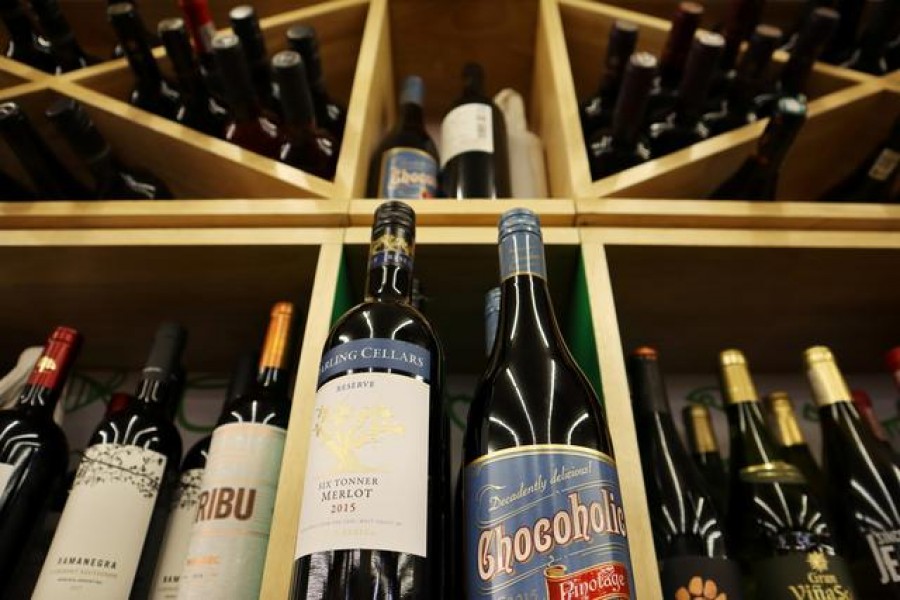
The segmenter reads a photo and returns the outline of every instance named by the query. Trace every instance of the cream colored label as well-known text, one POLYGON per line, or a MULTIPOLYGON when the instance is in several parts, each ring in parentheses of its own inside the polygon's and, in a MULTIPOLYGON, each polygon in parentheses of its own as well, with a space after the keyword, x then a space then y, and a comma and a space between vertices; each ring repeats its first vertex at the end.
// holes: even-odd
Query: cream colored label
POLYGON ((338 377, 324 384, 317 393, 295 557, 300 557, 319 552, 346 549, 384 550, 426 556, 428 464, 429 385, 420 379, 403 375, 383 373, 358 373, 338 377))
POLYGON ((33 600, 122 600, 129 597, 165 468, 166 458, 162 454, 134 446, 114 444, 101 444, 88 447, 80 464, 68 499, 33 595, 33 600))
POLYGON ((5 463, 0 463, 0 500, 3 500, 10 491, 6 489, 15 471, 16 467, 13 465, 5 463))
POLYGON ((173 501, 172 508, 167 525, 164 541, 157 564, 150 596, 151 600, 174 600, 178 597, 179 583, 188 550, 192 528, 197 512, 204 469, 192 469, 182 473, 173 501))
POLYGON ((883 181, 887 180, 900 163, 900 153, 887 148, 882 151, 869 171, 869 176, 878 181, 883 181))
POLYGON ((465 152, 476 151, 494 153, 492 110, 490 106, 480 103, 469 103, 454 108, 447 114, 442 122, 441 133, 441 166, 443 167, 454 157, 465 152))
POLYGON ((213 435, 187 556, 179 585, 179 599, 215 600, 244 600, 258 597, 269 534, 286 432, 276 427, 255 423, 232 423, 217 428, 213 435))

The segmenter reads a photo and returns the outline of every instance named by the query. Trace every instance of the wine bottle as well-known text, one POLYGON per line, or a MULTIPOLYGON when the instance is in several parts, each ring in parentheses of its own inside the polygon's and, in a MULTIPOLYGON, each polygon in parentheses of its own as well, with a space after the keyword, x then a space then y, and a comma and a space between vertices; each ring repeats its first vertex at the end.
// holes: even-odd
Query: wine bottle
POLYGON ((286 140, 283 145, 279 157, 282 162, 308 172, 319 177, 330 180, 334 178, 338 156, 338 144, 329 132, 317 126, 314 109, 303 62, 300 54, 290 50, 280 52, 272 58, 272 73, 279 90, 279 98, 282 106, 283 126, 286 140))
POLYGON ((682 409, 682 419, 688 441, 687 445, 692 459, 712 496, 720 515, 727 515, 729 482, 726 467, 719 450, 719 446, 712 423, 712 419, 709 408, 702 404, 690 404, 682 409))
POLYGON ((8 589, 19 586, 27 587, 34 582, 19 582, 21 564, 25 561, 50 505, 50 501, 63 481, 68 466, 68 447, 65 434, 53 419, 54 410, 80 348, 82 337, 76 330, 61 326, 56 328, 50 336, 24 387, 19 394, 14 408, 0 411, 0 566, 0 594, 7 598, 8 589))
POLYGON ((175 371, 186 341, 186 332, 179 324, 165 323, 159 327, 135 394, 137 401, 129 408, 100 423, 88 443, 34 592, 33 600, 84 599, 87 589, 91 598, 144 598, 149 590, 181 457, 181 437, 167 414, 175 371))
POLYGON ((40 200, 82 200, 91 198, 92 194, 81 182, 74 178, 68 170, 50 149, 36 131, 30 120, 18 104, 14 102, 2 102, 0 106, 0 135, 10 148, 26 172, 40 200))
POLYGON ((21 62, 39 70, 49 73, 54 73, 57 68, 57 63, 52 53, 49 41, 36 32, 29 17, 18 0, 1 0, 0 5, 0 17, 8 33, 8 40, 2 56, 21 62))
POLYGON ((710 135, 701 119, 708 93, 724 46, 724 40, 720 34, 702 31, 695 36, 673 111, 649 127, 649 141, 651 153, 654 157, 663 156, 704 140, 710 135))
POLYGON ((499 324, 501 291, 500 287, 493 287, 486 293, 484 301, 485 339, 485 352, 488 357, 491 356, 496 337, 499 324))
POLYGON ((777 391, 769 394, 765 399, 770 419, 771 430, 785 460, 797 468, 805 479, 811 491, 816 497, 820 504, 825 505, 827 500, 827 487, 821 470, 815 460, 799 426, 791 399, 787 393, 782 391, 777 391))
POLYGON ((680 2, 672 20, 671 25, 659 62, 659 72, 649 100, 648 109, 648 122, 652 123, 668 114, 674 106, 679 84, 682 80, 687 59, 694 38, 703 16, 704 9, 701 4, 694 2, 680 2))
POLYGON ((765 4, 765 0, 731 0, 730 9, 722 31, 725 42, 721 60, 718 66, 721 71, 728 72, 734 68, 743 42, 748 39, 759 23, 765 4))
POLYGON ((325 344, 320 367, 313 430, 311 434, 290 597, 294 600, 325 598, 435 598, 445 598, 444 566, 450 533, 445 529, 449 516, 449 423, 442 405, 443 351, 434 331, 423 315, 409 306, 415 238, 415 212, 399 200, 382 204, 375 212, 364 302, 349 310, 334 324, 325 344))
MULTIPOLYGON (((161 46, 162 44, 160 37, 156 33, 145 27, 143 31, 144 36, 151 48, 155 48, 161 46)), ((112 58, 116 59, 125 57, 125 49, 121 43, 117 43, 112 52, 112 58)), ((107 0, 107 5, 110 6, 117 3, 131 1, 137 11, 138 9, 137 3, 133 0, 107 0)))
POLYGON ((435 198, 438 192, 439 159, 436 146, 425 128, 423 115, 424 93, 424 83, 420 77, 410 76, 405 79, 400 98, 400 119, 394 128, 385 135, 373 154, 369 169, 367 196, 373 198, 408 199, 435 198))
POLYGON ((547 285, 541 229, 537 215, 526 209, 512 209, 501 216, 499 227, 501 286, 501 308, 497 339, 468 416, 464 445, 463 530, 467 600, 524 597, 565 598, 573 580, 590 587, 591 597, 634 598, 634 585, 619 480, 603 405, 565 345, 555 317, 547 285))
POLYGON ((839 20, 833 35, 822 53, 822 59, 827 62, 839 64, 849 59, 857 43, 857 35, 867 0, 836 0, 834 7, 839 15, 839 20))
POLYGON ((863 423, 851 400, 849 391, 830 350, 822 345, 807 349, 804 355, 808 377, 818 409, 822 435, 824 469, 830 488, 831 505, 838 539, 849 561, 861 598, 900 599, 900 563, 897 558, 897 548, 900 543, 900 468, 893 460, 892 454, 880 444, 863 423))
POLYGON ((68 72, 88 66, 99 63, 99 59, 88 54, 81 48, 67 20, 61 10, 58 0, 30 0, 30 5, 38 19, 41 29, 49 42, 57 64, 57 72, 68 72))
MULTIPOLYGON (((259 101, 268 109, 276 112, 280 111, 281 107, 274 95, 272 82, 270 74, 270 63, 264 37, 254 8, 250 5, 239 5, 230 10, 229 17, 234 34, 239 38, 244 55, 250 71, 252 81, 259 101)), ((228 72, 223 71, 223 77, 229 76, 228 72)))
POLYGON ((297 24, 290 27, 286 33, 287 42, 289 47, 300 54, 306 67, 306 71, 316 110, 316 120, 319 126, 331 132, 337 142, 337 148, 341 144, 346 124, 347 108, 331 96, 326 87, 316 31, 313 27, 302 24, 297 24))
POLYGON ((805 1, 783 36, 783 44, 780 49, 787 52, 792 52, 800 33, 815 10, 820 7, 831 8, 835 5, 835 0, 805 0, 805 1))
POLYGON ((887 433, 874 410, 871 398, 868 393, 862 390, 851 390, 852 401, 858 412, 862 421, 864 422, 874 437, 887 449, 891 452, 894 452, 887 433))
POLYGON ((511 197, 506 129, 503 114, 484 91, 484 73, 482 67, 475 63, 467 63, 463 70, 464 89, 462 95, 455 100, 451 109, 444 118, 441 128, 442 185, 444 196, 455 199, 478 198, 496 199, 511 197))
MULTIPOLYGON (((174 600, 178 597, 179 582, 189 547, 191 530, 198 511, 204 470, 205 470, 212 435, 207 435, 194 444, 185 456, 181 466, 179 481, 172 499, 171 510, 153 580, 153 585, 149 596, 150 600, 174 600)), ((220 417, 226 413, 239 398, 244 396, 250 391, 251 383, 255 380, 257 362, 255 353, 244 353, 230 379, 220 417)))
POLYGON ((607 44, 603 75, 595 93, 579 104, 579 114, 583 136, 586 143, 599 130, 610 125, 612 118, 612 113, 624 73, 630 57, 635 51, 639 31, 634 23, 617 19, 610 30, 607 44))
POLYGON ((199 495, 197 516, 192 527, 184 569, 179 580, 179 600, 199 599, 236 600, 258 597, 261 583, 290 409, 290 388, 293 304, 281 301, 273 307, 254 385, 250 393, 238 397, 224 411, 212 435, 199 495))
POLYGON ((144 200, 172 199, 173 195, 166 185, 152 174, 124 166, 114 154, 108 143, 96 127, 82 105, 70 98, 61 98, 53 103, 44 113, 91 172, 95 183, 96 197, 100 199, 144 200))
POLYGON ((696 578, 710 587, 708 597, 716 598, 722 593, 729 599, 741 598, 741 569, 728 556, 723 518, 701 476, 692 462, 675 429, 656 350, 641 346, 628 357, 628 377, 636 423, 645 485, 650 512, 656 555, 660 563, 663 598, 678 598, 697 585, 696 578))
POLYGON ((271 114, 264 110, 255 91, 249 68, 238 37, 230 34, 218 34, 213 41, 218 72, 229 75, 221 79, 230 119, 225 131, 225 139, 244 148, 274 159, 279 157, 284 139, 281 130, 271 114))
POLYGON ((769 116, 777 109, 778 100, 782 97, 805 95, 808 81, 814 65, 831 37, 839 20, 838 13, 830 8, 819 8, 813 11, 809 19, 799 34, 795 45, 786 64, 782 69, 773 90, 768 93, 758 95, 754 102, 754 111, 759 119, 769 116))
POLYGON ((847 177, 825 194, 824 198, 829 201, 848 202, 889 202, 897 200, 892 195, 900 170, 900 116, 894 122, 888 138, 847 177))
POLYGON ((132 105, 171 120, 177 120, 184 110, 179 92, 162 76, 149 44, 144 34, 145 26, 134 5, 127 1, 110 5, 107 10, 108 17, 123 48, 136 83, 128 98, 132 105))
POLYGON ((739 61, 731 79, 724 101, 719 109, 703 115, 703 122, 711 136, 717 135, 756 121, 757 117, 754 111, 754 98, 767 91, 769 66, 774 52, 782 38, 782 33, 780 29, 766 25, 758 25, 739 61))
POLYGON ((758 397, 743 354, 736 349, 720 352, 719 367, 723 394, 726 399, 730 434, 730 502, 726 530, 745 575, 745 593, 751 598, 771 600, 796 600, 798 591, 810 597, 859 598, 851 581, 846 562, 835 550, 832 528, 820 504, 798 469, 784 460, 764 423, 758 397))
POLYGON ((639 52, 630 57, 621 90, 617 98, 611 127, 607 130, 600 129, 597 134, 588 144, 588 155, 592 179, 599 179, 647 161, 650 157, 650 152, 642 135, 645 113, 656 73, 657 62, 655 57, 649 53, 639 52))
POLYGON ((174 72, 181 95, 183 110, 177 119, 183 124, 208 135, 221 138, 224 134, 228 120, 227 112, 210 93, 199 65, 196 61, 184 20, 180 18, 163 19, 158 26, 159 34, 174 72))
POLYGON ((728 200, 753 200, 770 201, 776 199, 778 179, 782 165, 795 139, 806 119, 806 107, 805 98, 801 97, 783 97, 779 99, 775 114, 771 117, 754 151, 734 174, 726 180, 709 196, 713 199, 728 200))

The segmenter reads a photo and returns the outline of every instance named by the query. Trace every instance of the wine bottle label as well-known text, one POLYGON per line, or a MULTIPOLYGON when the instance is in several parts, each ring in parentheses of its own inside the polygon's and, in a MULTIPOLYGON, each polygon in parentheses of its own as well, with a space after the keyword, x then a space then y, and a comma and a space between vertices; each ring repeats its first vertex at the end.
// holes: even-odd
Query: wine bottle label
POLYGON ((825 599, 846 600, 858 600, 859 598, 852 584, 848 567, 842 558, 820 552, 811 552, 780 556, 763 560, 753 565, 753 575, 756 586, 756 598, 771 600, 825 599))
POLYGON ((379 197, 391 199, 415 199, 434 198, 437 193, 437 187, 438 165, 432 156, 426 152, 415 148, 401 147, 395 147, 384 152, 382 156, 379 185, 379 197))
MULTIPOLYGON (((299 558, 319 552, 354 549, 381 550, 426 557, 430 385, 423 379, 398 373, 350 373, 332 379, 320 387, 317 393, 295 557, 299 558)), ((431 361, 426 349, 416 346, 415 358, 400 347, 387 351, 393 354, 392 362, 426 364, 431 361)), ((367 345, 377 342, 372 348, 384 348, 391 340, 360 340, 367 345)), ((371 355, 366 368, 382 367, 385 363, 371 355)), ((349 360, 341 368, 362 368, 360 363, 349 360)), ((400 370, 419 372, 420 366, 403 366, 400 370)), ((322 369, 327 371, 328 353, 322 369)))
POLYGON ((447 114, 442 122, 441 131, 441 151, 440 155, 442 168, 451 160, 458 155, 468 152, 494 153, 493 126, 493 116, 491 106, 483 103, 468 103, 456 107, 447 114))
POLYGON ((683 556, 664 560, 661 565, 661 583, 663 591, 663 600, 742 600, 742 586, 741 573, 738 564, 728 559, 697 556, 683 556))
POLYGON ((178 596, 180 578, 188 552, 191 532, 198 508, 204 469, 192 469, 182 473, 174 497, 162 547, 157 564, 150 596, 151 600, 176 600, 178 596))
POLYGON ((318 382, 319 386, 336 375, 350 371, 376 369, 388 369, 422 379, 427 383, 430 377, 431 361, 430 353, 420 346, 397 340, 372 338, 352 341, 338 346, 326 352, 321 359, 318 382))
POLYGON ((878 181, 886 181, 893 173, 900 163, 900 152, 885 148, 880 154, 872 166, 869 171, 869 177, 878 181))
POLYGON ((608 455, 589 449, 563 445, 542 445, 515 448, 494 453, 472 462, 465 469, 466 522, 465 527, 467 596, 470 600, 519 598, 555 600, 583 599, 616 600, 633 598, 634 587, 628 547, 627 532, 615 463, 608 455))
POLYGON ((87 448, 78 469, 64 510, 33 594, 33 600, 119 600, 129 597, 167 462, 165 455, 136 446, 113 444, 97 444, 87 448))
POLYGON ((284 429, 258 423, 229 423, 216 428, 212 437, 187 555, 179 584, 179 599, 215 599, 219 600, 256 598, 259 593, 275 500, 285 437, 284 429))
POLYGON ((7 487, 16 469, 17 468, 13 465, 5 463, 0 463, 0 503, 4 503, 7 498, 7 487))
POLYGON ((886 585, 900 583, 900 530, 879 532, 870 532, 865 537, 878 570, 879 578, 879 584, 886 585))

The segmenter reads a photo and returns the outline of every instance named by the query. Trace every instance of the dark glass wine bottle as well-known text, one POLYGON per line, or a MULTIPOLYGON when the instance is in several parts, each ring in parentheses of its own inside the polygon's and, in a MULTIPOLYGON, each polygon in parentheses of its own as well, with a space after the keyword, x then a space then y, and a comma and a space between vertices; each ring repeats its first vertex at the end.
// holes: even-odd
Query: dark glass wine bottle
POLYGON ((158 330, 135 395, 138 400, 127 409, 101 421, 88 443, 35 589, 33 600, 54 600, 83 599, 88 588, 92 598, 143 598, 148 593, 167 518, 181 454, 181 437, 167 413, 176 370, 186 341, 187 333, 180 325, 165 322, 158 330))
POLYGON ((659 60, 659 73, 650 97, 647 114, 647 122, 652 123, 668 114, 674 106, 677 97, 678 87, 683 77, 685 67, 694 37, 703 17, 704 9, 701 4, 694 2, 680 2, 672 19, 671 26, 659 60))
POLYGON ((0 106, 0 135, 10 148, 27 174, 36 193, 37 198, 41 200, 81 200, 93 198, 92 193, 79 181, 73 177, 36 131, 30 120, 18 104, 14 102, 2 102, 0 106))
POLYGON ((636 424, 644 478, 657 558, 660 563, 663 598, 680 598, 696 584, 697 577, 702 582, 712 581, 707 597, 741 598, 741 569, 728 555, 723 518, 701 476, 692 462, 675 429, 656 350, 641 346, 628 357, 628 375, 636 424))
POLYGON ((822 433, 823 463, 829 486, 831 505, 840 546, 847 557, 861 598, 900 599, 900 558, 897 553, 900 542, 900 467, 894 462, 892 454, 875 438, 863 423, 851 400, 849 391, 829 348, 819 346, 807 349, 804 355, 808 377, 819 412, 822 433))
MULTIPOLYGON (((195 443, 186 454, 182 463, 179 481, 172 499, 172 503, 163 543, 156 566, 150 598, 154 600, 175 600, 178 596, 180 578, 188 552, 192 527, 199 507, 202 483, 212 436, 207 435, 195 443)), ((224 415, 236 401, 249 393, 257 373, 257 355, 251 351, 242 355, 230 379, 221 414, 224 415)))
POLYGON ((731 486, 727 530, 730 542, 745 574, 745 592, 748 597, 769 600, 796 600, 798 591, 812 598, 862 598, 855 591, 846 562, 835 550, 834 532, 820 504, 798 469, 786 461, 765 426, 759 400, 743 354, 737 350, 725 350, 720 355, 719 367, 723 394, 726 399, 730 433, 731 486))
POLYGON ((626 70, 621 90, 617 98, 612 123, 610 129, 601 129, 588 143, 588 156, 592 180, 599 179, 650 160, 650 153, 643 135, 644 118, 657 69, 656 57, 648 53, 640 52, 632 55, 626 70))
POLYGON ((22 582, 19 578, 24 577, 19 568, 31 551, 52 499, 63 482, 68 467, 68 447, 65 434, 53 419, 54 411, 80 348, 82 337, 76 330, 66 327, 57 327, 50 336, 25 385, 19 394, 14 408, 0 411, 0 566, 0 595, 6 598, 10 588, 29 588, 33 581, 22 582))
POLYGON ((634 598, 635 590, 617 470, 603 405, 565 345, 556 320, 547 284, 542 236, 537 214, 522 208, 504 212, 499 223, 501 308, 497 338, 468 415, 464 447, 463 513, 464 571, 467 600, 511 598, 564 598, 566 586, 575 581, 590 585, 591 597, 634 598))
POLYGON ((867 0, 836 0, 833 6, 839 15, 839 19, 834 33, 822 53, 822 60, 833 63, 838 64, 849 59, 857 43, 857 35, 867 0))
POLYGON ((249 68, 238 37, 230 34, 218 34, 213 41, 218 72, 229 75, 221 78, 230 119, 225 131, 225 139, 242 147, 273 159, 278 159, 284 139, 282 132, 271 114, 264 110, 256 93, 249 68))
POLYGON ((709 132, 701 120, 708 94, 724 45, 724 40, 720 34, 702 31, 695 36, 673 110, 660 120, 649 126, 649 141, 651 153, 654 157, 660 157, 709 138, 709 132))
POLYGON ((769 116, 776 110, 780 98, 786 96, 795 97, 806 94, 808 81, 814 65, 831 37, 839 20, 838 13, 830 8, 819 8, 814 10, 798 36, 789 58, 779 75, 775 86, 770 92, 758 95, 754 101, 754 111, 759 119, 769 116))
POLYGON ((765 4, 765 0, 731 0, 730 9, 722 30, 722 34, 725 40, 724 48, 720 62, 718 66, 721 71, 728 72, 735 67, 743 42, 749 38, 759 23, 765 4))
POLYGON ((424 83, 420 77, 410 76, 405 79, 400 97, 400 118, 394 128, 386 134, 374 152, 370 163, 366 195, 371 198, 410 199, 435 198, 438 193, 439 158, 436 146, 424 126, 424 83))
POLYGON ((825 194, 824 199, 831 201, 844 202, 891 202, 897 199, 892 195, 900 172, 900 116, 895 120, 888 139, 878 147, 856 170, 825 194))
POLYGON ((688 443, 688 447, 693 461, 706 484, 719 511, 719 515, 727 515, 729 482, 726 467, 719 450, 719 446, 712 423, 712 419, 709 408, 702 404, 692 404, 683 408, 682 417, 688 443))
POLYGON ((579 115, 585 143, 599 130, 610 125, 612 118, 612 113, 627 64, 636 47, 638 36, 638 27, 634 23, 617 19, 610 30, 607 44, 602 77, 595 93, 579 104, 579 115))
POLYGON ((499 326, 501 291, 500 287, 493 287, 486 293, 484 301, 485 339, 485 354, 489 357, 491 356, 497 333, 499 326))
POLYGON ((57 62, 52 53, 49 41, 36 32, 30 19, 19 0, 1 0, 0 5, 0 17, 8 33, 8 40, 2 55, 48 73, 54 73, 57 69, 57 62))
POLYGON ((194 56, 194 51, 183 19, 179 18, 163 19, 158 26, 158 31, 175 75, 182 101, 182 113, 178 115, 178 121, 185 125, 208 135, 221 138, 224 134, 228 120, 227 112, 210 93, 200 67, 194 56))
POLYGON ((325 344, 321 362, 298 533, 291 592, 291 599, 364 598, 371 600, 426 598, 440 600, 445 597, 445 560, 449 560, 449 422, 442 406, 443 352, 431 325, 409 304, 415 239, 415 214, 408 205, 392 200, 376 209, 364 301, 344 314, 333 326, 325 344))
POLYGON ((862 420, 866 425, 874 437, 888 450, 893 453, 894 451, 887 433, 874 409, 871 398, 868 393, 863 390, 851 390, 852 400, 862 420))
MULTIPOLYGON (((270 62, 265 42, 255 10, 252 5, 239 5, 229 10, 229 17, 233 32, 240 40, 242 49, 247 62, 258 99, 267 109, 278 113, 281 107, 274 94, 270 70, 270 62)), ((222 71, 223 77, 228 77, 230 73, 222 71)))
POLYGON ((799 426, 791 399, 786 392, 778 391, 768 395, 765 400, 770 420, 771 430, 785 460, 797 468, 805 478, 810 490, 824 507, 827 500, 827 489, 825 480, 821 470, 813 455, 799 426))
POLYGON ((108 6, 107 15, 119 40, 122 44, 135 81, 135 85, 129 96, 129 101, 132 105, 171 120, 177 120, 183 109, 180 93, 163 77, 153 55, 152 50, 144 34, 145 26, 134 5, 129 2, 123 2, 108 6))
POLYGON ((781 167, 796 137, 806 120, 806 100, 802 97, 783 97, 779 99, 775 114, 771 117, 754 151, 734 174, 726 180, 709 196, 713 199, 726 200, 746 200, 769 201, 775 200, 777 196, 777 185, 781 167))
MULTIPOLYGON (((162 43, 158 34, 145 27, 143 32, 144 36, 151 48, 159 47, 162 43)), ((112 52, 112 58, 116 59, 125 57, 125 50, 121 43, 117 43, 112 52)), ((134 0, 107 0, 107 6, 129 1, 137 8, 137 4, 134 0)))
POLYGON ((338 156, 338 146, 336 141, 328 131, 319 127, 316 122, 314 108, 302 59, 299 53, 289 50, 277 53, 272 60, 272 70, 274 81, 278 87, 283 117, 282 126, 286 140, 278 157, 282 162, 322 178, 330 180, 334 178, 338 156))
POLYGON ((766 92, 769 84, 768 72, 773 54, 782 38, 782 33, 780 29, 766 25, 758 25, 739 61, 728 86, 728 90, 720 109, 708 113, 703 116, 703 122, 711 136, 717 135, 756 121, 754 99, 761 94, 766 92))
POLYGON ((780 49, 787 52, 792 52, 795 46, 800 33, 815 10, 820 7, 831 8, 835 5, 835 0, 805 0, 801 8, 797 11, 796 15, 786 30, 783 39, 783 43, 780 49))
POLYGON ((57 64, 57 72, 68 72, 88 66, 99 63, 99 59, 88 54, 82 49, 60 7, 58 0, 30 0, 29 4, 37 17, 42 31, 49 42, 57 64))
POLYGON ((110 146, 94 124, 82 105, 70 98, 61 98, 52 104, 47 110, 45 114, 92 174, 95 184, 96 197, 100 199, 139 200, 149 200, 170 199, 174 196, 163 182, 150 173, 125 166, 114 154, 110 146))
POLYGON ((475 63, 467 63, 463 70, 464 86, 462 95, 457 98, 442 122, 441 137, 442 182, 443 195, 450 199, 484 198, 488 199, 507 198, 511 195, 507 138, 504 115, 484 91, 484 73, 482 67, 475 63))
POLYGON ((286 33, 287 42, 289 47, 300 54, 306 67, 306 71, 316 110, 316 120, 319 125, 329 131, 337 141, 337 146, 340 146, 346 125, 347 111, 346 107, 330 95, 326 86, 316 31, 313 27, 302 24, 297 24, 289 28, 286 33))
POLYGON ((222 415, 212 435, 198 499, 198 510, 191 532, 185 567, 179 580, 179 598, 183 600, 236 600, 258 597, 273 513, 290 410, 291 349, 293 345, 293 327, 294 305, 280 301, 272 309, 255 382, 250 392, 237 398, 223 409, 222 415))

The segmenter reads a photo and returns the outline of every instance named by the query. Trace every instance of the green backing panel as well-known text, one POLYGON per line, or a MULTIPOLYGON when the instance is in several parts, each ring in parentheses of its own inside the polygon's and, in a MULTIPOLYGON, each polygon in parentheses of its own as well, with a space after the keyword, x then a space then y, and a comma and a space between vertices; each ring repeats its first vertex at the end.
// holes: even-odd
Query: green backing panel
POLYGON ((331 319, 332 324, 346 312, 355 304, 351 287, 348 268, 346 262, 346 255, 342 253, 342 256, 335 294, 331 319))
POLYGON ((593 386, 599 397, 603 401, 603 390, 589 298, 583 255, 580 255, 578 267, 573 286, 571 304, 569 314, 569 320, 566 326, 568 344, 572 353, 593 386))

